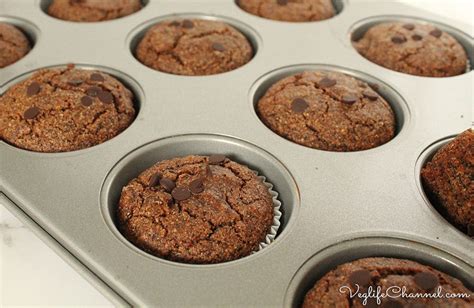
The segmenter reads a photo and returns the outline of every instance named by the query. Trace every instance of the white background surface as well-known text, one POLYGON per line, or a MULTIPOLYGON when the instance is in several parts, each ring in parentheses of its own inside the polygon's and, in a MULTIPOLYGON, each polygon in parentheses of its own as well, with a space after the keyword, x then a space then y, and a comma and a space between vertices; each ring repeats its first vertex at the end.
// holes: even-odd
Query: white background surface
MULTIPOLYGON (((108 300, 97 291, 29 230, 0 204, 0 305, 4 307, 21 306, 88 306, 101 307, 112 306, 108 300)), ((474 15, 474 1, 468 0, 402 0, 401 2, 420 7, 433 13, 468 23, 473 25, 474 15)), ((358 0, 350 0, 354 3, 358 0)))

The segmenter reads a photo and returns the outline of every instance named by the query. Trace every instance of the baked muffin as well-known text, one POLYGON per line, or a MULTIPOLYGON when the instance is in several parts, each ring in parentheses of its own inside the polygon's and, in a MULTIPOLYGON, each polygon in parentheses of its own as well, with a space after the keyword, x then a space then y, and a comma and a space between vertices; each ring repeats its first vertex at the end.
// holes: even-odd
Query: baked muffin
POLYGON ((386 143, 394 137, 396 124, 394 114, 389 104, 373 89, 365 82, 341 73, 326 71, 306 71, 283 79, 272 85, 262 98, 258 101, 257 110, 260 118, 272 131, 289 140, 305 146, 317 149, 331 151, 358 151, 373 148, 386 143))
POLYGON ((187 263, 217 263, 237 259, 248 255, 257 250, 269 232, 273 221, 273 201, 268 188, 251 170, 221 155, 201 156, 193 155, 159 162, 139 175, 123 188, 117 212, 119 227, 126 238, 138 247, 156 256, 170 260, 187 263))
POLYGON ((428 308, 442 307, 447 308, 470 308, 474 306, 474 294, 457 279, 430 267, 409 260, 378 257, 380 258, 366 258, 343 264, 323 276, 306 295, 302 307, 307 308, 347 307, 360 308, 364 307, 369 308, 379 307, 388 308, 419 308, 423 307, 428 308), (440 294, 452 293, 470 295, 470 298, 409 298, 400 294, 393 286, 406 288, 406 294, 419 294, 436 293, 440 287, 440 294), (370 286, 374 294, 379 286, 382 294, 388 294, 392 297, 380 298, 381 302, 377 303, 375 298, 368 298, 367 302, 363 304, 363 298, 355 297, 351 299, 349 288, 354 294, 358 289, 360 293, 366 294, 370 286))
POLYGON ((77 69, 72 66, 64 68, 39 70, 27 79, 12 86, 0 97, 0 139, 20 148, 40 152, 61 152, 72 151, 87 148, 101 143, 114 137, 130 125, 135 115, 132 93, 120 81, 105 73, 98 71, 77 69))
POLYGON ((335 9, 331 0, 238 0, 237 3, 241 8, 251 14, 265 18, 274 20, 294 22, 300 22, 317 21, 327 19, 333 17, 336 13, 335 9))
POLYGON ((12 64, 25 56, 29 52, 31 48, 30 43, 24 33, 14 26, 6 23, 0 22, 0 68, 6 67, 8 65, 12 64))
POLYGON ((140 62, 156 70, 177 75, 208 75, 226 72, 237 68, 249 62, 253 56, 253 48, 245 36, 233 27, 223 22, 197 19, 186 19, 160 22, 149 29, 136 48, 136 56, 140 62))
POLYGON ((396 22, 388 22, 378 24, 372 27, 357 41, 353 42, 353 45, 360 54, 369 60, 377 64, 396 71, 414 75, 433 77, 444 77, 453 76, 465 73, 468 65, 468 60, 466 52, 459 42, 449 34, 429 24, 408 23, 396 22))
POLYGON ((468 234, 469 236, 474 237, 474 132, 471 128, 459 135, 453 140, 446 145, 439 149, 432 159, 421 169, 421 177, 423 186, 434 206, 452 223, 462 231, 468 234))
POLYGON ((141 0, 52 0, 52 2, 48 8, 48 14, 56 18, 77 22, 96 22, 115 19, 129 15, 141 9, 142 7, 141 0))

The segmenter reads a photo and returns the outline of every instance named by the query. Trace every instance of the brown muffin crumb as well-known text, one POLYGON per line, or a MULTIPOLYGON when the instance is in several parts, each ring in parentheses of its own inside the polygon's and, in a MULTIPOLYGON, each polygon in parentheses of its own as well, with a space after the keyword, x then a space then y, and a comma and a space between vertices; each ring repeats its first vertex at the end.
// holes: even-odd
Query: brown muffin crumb
POLYGON ((81 22, 97 22, 115 19, 129 15, 141 9, 142 5, 140 0, 99 0, 101 1, 93 0, 53 0, 48 9, 48 14, 56 18, 70 21, 81 22))
POLYGON ((0 22, 0 69, 14 63, 25 56, 30 50, 30 44, 27 38, 24 33, 14 26, 6 23, 0 22))

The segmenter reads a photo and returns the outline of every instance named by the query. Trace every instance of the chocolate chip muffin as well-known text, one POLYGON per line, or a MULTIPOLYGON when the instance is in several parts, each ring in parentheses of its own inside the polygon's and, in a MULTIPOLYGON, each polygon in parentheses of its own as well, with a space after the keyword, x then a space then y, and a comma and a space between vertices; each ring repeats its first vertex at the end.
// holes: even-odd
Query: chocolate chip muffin
POLYGON ((225 23, 217 21, 195 19, 191 20, 186 19, 161 22, 150 28, 136 48, 136 56, 140 62, 156 70, 177 75, 208 75, 226 72, 237 68, 249 62, 253 55, 253 48, 245 36, 233 27, 225 23))
POLYGON ((317 21, 327 19, 332 17, 336 14, 335 9, 331 0, 238 0, 237 3, 242 9, 254 15, 269 19, 282 21, 297 22, 317 21))
POLYGON ((433 77, 442 77, 453 76, 465 73, 468 65, 468 60, 466 52, 459 42, 449 34, 429 24, 408 23, 396 22, 388 22, 378 24, 372 27, 357 41, 353 42, 354 46, 360 54, 369 60, 377 64, 396 71, 414 75, 433 77))
POLYGON ((390 105, 373 89, 366 83, 353 77, 338 72, 322 71, 307 71, 283 79, 272 85, 262 98, 258 101, 257 108, 260 119, 273 131, 286 139, 305 146, 317 149, 331 151, 358 151, 373 148, 386 143, 394 137, 395 131, 395 117, 390 105))
POLYGON ((24 33, 14 26, 6 23, 0 22, 0 69, 15 62, 24 57, 30 50, 30 43, 24 33))
POLYGON ((96 22, 115 19, 129 15, 141 9, 142 5, 140 0, 52 0, 52 2, 48 8, 48 14, 56 18, 77 22, 96 22))
POLYGON ((474 238, 474 133, 472 129, 468 129, 446 145, 439 149, 432 159, 421 169, 421 177, 423 186, 434 206, 452 223, 462 231, 474 238))
POLYGON ((248 255, 257 250, 270 230, 273 218, 273 201, 268 188, 251 170, 221 155, 201 156, 193 155, 159 162, 139 175, 123 188, 118 209, 118 224, 124 236, 138 247, 154 255, 170 260, 187 263, 217 263, 237 259, 248 255))
POLYGON ((27 79, 16 84, 6 91, 0 98, 0 139, 20 148, 40 152, 61 152, 72 151, 87 148, 101 143, 114 137, 130 125, 135 115, 132 93, 118 80, 103 72, 79 69, 71 65, 65 68, 39 70, 27 79))
POLYGON ((307 308, 346 307, 360 308, 364 307, 371 308, 377 307, 392 308, 424 308, 444 307, 469 308, 474 306, 474 293, 464 286, 461 281, 437 270, 410 260, 387 258, 365 258, 344 264, 339 266, 322 277, 306 295, 302 307, 307 308), (425 296, 427 298, 409 298, 408 294, 437 294, 439 288, 442 297, 448 293, 465 294, 470 298, 432 298, 425 296), (370 296, 367 302, 363 303, 364 298, 350 298, 350 292, 361 294, 375 294, 378 287, 380 287, 381 293, 390 295, 389 297, 381 298, 378 304, 376 298, 370 296), (405 296, 401 296, 401 292, 395 287, 406 288, 405 296), (367 289, 372 288, 372 293, 367 289))

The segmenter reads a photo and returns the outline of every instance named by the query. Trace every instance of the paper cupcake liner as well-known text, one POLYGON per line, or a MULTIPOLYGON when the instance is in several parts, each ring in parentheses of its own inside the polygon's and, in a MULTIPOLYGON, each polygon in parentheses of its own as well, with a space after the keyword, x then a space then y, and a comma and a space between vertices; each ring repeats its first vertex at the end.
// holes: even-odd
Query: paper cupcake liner
POLYGON ((264 241, 259 244, 259 248, 252 253, 254 253, 263 249, 269 245, 275 240, 276 236, 281 224, 280 220, 282 216, 282 212, 280 210, 282 204, 278 199, 278 193, 273 190, 274 185, 266 181, 266 177, 258 174, 258 172, 252 170, 268 189, 269 192, 272 197, 273 205, 273 221, 269 232, 266 236, 264 241))

